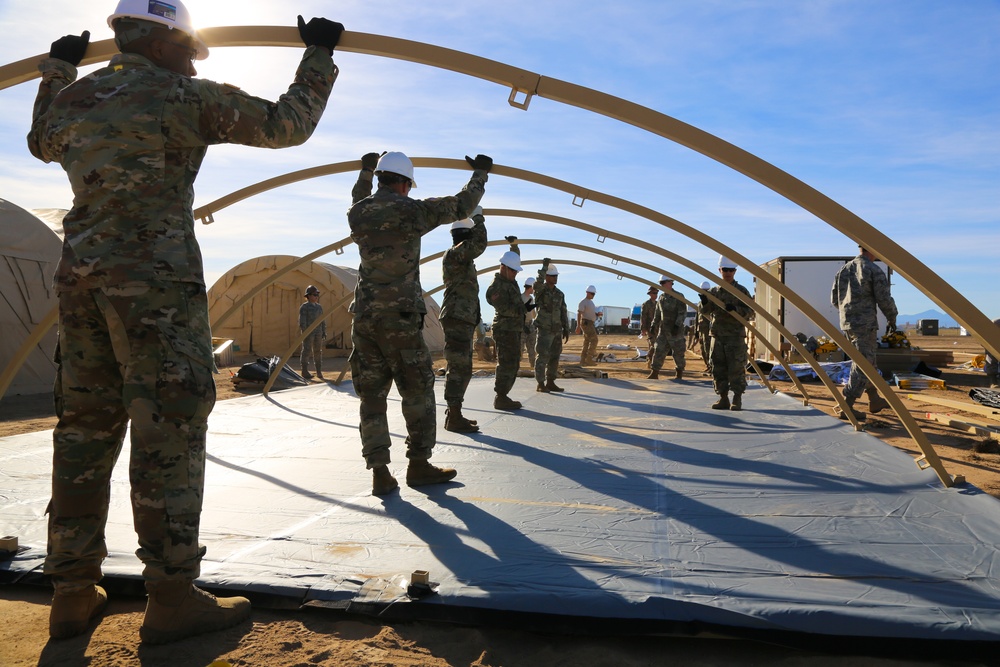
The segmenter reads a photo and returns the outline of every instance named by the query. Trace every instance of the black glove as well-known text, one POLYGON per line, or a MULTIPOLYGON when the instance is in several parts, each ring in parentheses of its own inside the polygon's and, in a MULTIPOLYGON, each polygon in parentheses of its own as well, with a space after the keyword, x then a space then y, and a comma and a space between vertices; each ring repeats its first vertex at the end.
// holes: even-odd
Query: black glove
POLYGON ((319 17, 311 18, 307 25, 300 14, 298 20, 298 27, 301 39, 306 46, 322 46, 327 48, 332 52, 338 43, 344 28, 343 24, 319 17))
POLYGON ((897 326, 895 320, 887 322, 886 335, 888 335, 897 332, 897 326))
POLYGON ((732 304, 727 303, 724 309, 728 312, 734 312, 737 308, 732 304))
POLYGON ((488 172, 490 171, 493 165, 493 161, 491 157, 479 153, 474 159, 468 156, 464 156, 466 160, 474 170, 482 170, 488 172))
POLYGON ((526 311, 530 312, 531 311, 535 309, 537 304, 532 301, 526 304, 526 311))
POLYGON ((568 330, 564 330, 563 337, 563 341, 564 343, 568 343, 570 335, 569 331, 568 330))
POLYGON ((517 237, 512 235, 508 236, 504 236, 505 240, 509 243, 513 243, 517 241, 517 237))
POLYGON ((62 60, 76 66, 81 62, 86 52, 89 42, 90 36, 90 32, 85 30, 80 36, 72 35, 67 35, 60 38, 51 44, 49 57, 62 60))
POLYGON ((371 152, 362 156, 361 161, 362 169, 368 171, 374 171, 377 166, 381 154, 375 152, 371 152))
POLYGON ((704 307, 708 305, 708 299, 707 295, 703 294, 699 294, 699 299, 701 303, 704 307))

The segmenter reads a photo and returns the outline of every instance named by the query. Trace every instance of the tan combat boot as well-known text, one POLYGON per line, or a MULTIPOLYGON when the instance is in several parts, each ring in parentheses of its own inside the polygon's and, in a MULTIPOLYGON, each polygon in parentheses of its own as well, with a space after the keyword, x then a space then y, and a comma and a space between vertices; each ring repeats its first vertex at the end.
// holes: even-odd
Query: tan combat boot
POLYGON ((301 373, 301 375, 304 379, 308 381, 312 379, 312 374, 310 374, 307 370, 303 369, 301 373))
POLYGON ((466 419, 461 412, 461 407, 450 407, 446 409, 446 416, 444 426, 445 430, 461 433, 470 433, 479 432, 480 429, 475 421, 466 419))
POLYGON ((742 394, 734 393, 733 396, 732 402, 729 408, 732 411, 740 411, 742 408, 742 394))
POLYGON ((711 405, 711 409, 721 410, 730 409, 731 405, 727 394, 722 394, 717 402, 711 405))
POLYGON ((493 404, 495 409, 506 410, 516 410, 521 408, 522 404, 518 401, 512 400, 506 395, 497 394, 493 404))
POLYGON ((880 395, 877 390, 870 388, 866 390, 868 398, 869 412, 873 414, 877 413, 882 410, 891 407, 888 401, 882 397, 880 395))
POLYGON ((649 374, 648 374, 646 379, 658 379, 659 375, 658 376, 659 370, 657 369, 652 369, 649 374))
POLYGON ((549 389, 547 389, 545 385, 541 383, 539 383, 536 388, 536 392, 547 393, 549 393, 549 389))
POLYGON ((673 379, 679 380, 683 379, 683 369, 676 369, 675 374, 675 378, 673 379))
POLYGON ((545 389, 550 392, 563 392, 564 388, 559 387, 555 384, 553 380, 548 380, 545 386, 545 389))
POLYGON ((444 483, 453 479, 457 473, 455 469, 447 468, 440 468, 430 464, 428 460, 421 460, 411 459, 408 466, 406 477, 407 485, 411 487, 444 483))
MULTIPOLYGON (((865 421, 867 415, 855 409, 854 406, 856 399, 845 399, 849 409, 857 421, 865 421)), ((840 419, 847 420, 850 418, 848 416, 839 406, 835 407, 835 412, 840 419)))
POLYGON ((240 597, 219 598, 197 587, 187 580, 167 580, 156 582, 147 582, 146 586, 149 593, 143 623, 140 629, 140 638, 146 644, 162 644, 176 641, 189 637, 234 626, 250 617, 251 607, 248 599, 240 597))
POLYGON ((389 470, 387 465, 380 465, 372 468, 373 478, 373 483, 372 494, 378 496, 387 495, 399 487, 398 483, 389 470))
POLYGON ((51 603, 49 624, 50 638, 55 639, 63 639, 73 637, 84 633, 89 626, 91 621, 101 615, 107 604, 107 594, 101 586, 90 585, 83 589, 72 593, 61 593, 57 591, 54 595, 51 603))

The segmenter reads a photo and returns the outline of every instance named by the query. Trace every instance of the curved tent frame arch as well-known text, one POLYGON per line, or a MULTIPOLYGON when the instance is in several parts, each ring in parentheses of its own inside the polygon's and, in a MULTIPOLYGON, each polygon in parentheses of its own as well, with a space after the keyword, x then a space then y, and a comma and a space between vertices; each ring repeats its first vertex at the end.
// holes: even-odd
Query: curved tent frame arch
MULTIPOLYGON (((578 260, 556 258, 550 261, 560 264, 584 267, 602 271, 616 275, 619 279, 626 278, 641 284, 653 284, 640 277, 616 269, 578 260)), ((776 393, 755 360, 750 357, 749 361, 763 384, 770 393, 776 393)), ((751 321, 733 313, 733 317, 757 336, 758 331, 751 321)), ((783 360, 782 365, 792 378, 796 378, 794 383, 805 397, 804 388, 785 363, 783 360)), ((770 350, 779 359, 777 352, 770 343, 758 337, 762 344, 770 350)), ((544 260, 524 260, 521 265, 541 265, 544 260)), ((501 265, 495 265, 482 271, 477 271, 479 275, 493 271, 498 271, 501 265)), ((535 243, 559 245, 563 244, 537 240, 531 240, 524 243, 535 243)), ((715 297, 706 293, 709 299, 719 305, 724 305, 715 297)), ((682 297, 681 301, 687 306, 694 307, 694 303, 682 297)), ((433 294, 445 287, 442 285, 424 294, 433 294)), ((678 278, 679 281, 693 288, 693 284, 678 278)), ((661 273, 677 278, 674 274, 661 271, 661 273)), ((577 246, 582 249, 587 249, 583 246, 577 246)), ((594 248, 590 252, 597 252, 594 248)))
MULTIPOLYGON (((526 111, 533 95, 593 112, 634 126, 696 151, 756 181, 806 210, 874 253, 967 329, 976 335, 993 354, 1000 356, 1000 333, 990 320, 962 295, 907 251, 852 212, 795 177, 749 152, 698 128, 660 112, 599 91, 463 52, 420 42, 366 33, 344 31, 337 47, 339 51, 387 57, 422 64, 471 76, 509 87, 511 91, 507 102, 526 111)), ((296 27, 268 26, 227 26, 202 29, 199 33, 209 47, 247 46, 303 47, 296 27)), ((0 67, 0 90, 39 77, 37 66, 46 53, 0 67)), ((106 61, 117 51, 113 39, 90 43, 81 64, 86 65, 106 61)), ((748 260, 741 256, 735 260, 749 270, 748 260)), ((587 197, 580 198, 581 207, 587 197)))
MULTIPOLYGON (((1000 333, 988 318, 958 292, 908 252, 852 212, 796 178, 743 149, 677 119, 614 96, 465 53, 421 43, 375 35, 344 32, 339 50, 396 58, 430 65, 511 86, 510 104, 526 110, 531 97, 535 95, 581 108, 636 126, 699 152, 749 177, 810 212, 873 252, 984 342, 986 348, 1000 357, 1000 333), (525 94, 523 104, 516 101, 517 94, 525 94)), ((243 27, 207 28, 202 34, 208 46, 267 46, 302 47, 295 27, 243 27)), ((775 279, 738 253, 726 253, 714 239, 663 214, 599 193, 585 193, 577 198, 581 207, 587 198, 621 208, 613 202, 626 203, 625 209, 682 233, 721 254, 727 254, 756 277, 781 293, 775 279)), ((0 67, 0 89, 38 77, 32 70, 45 54, 0 67)), ((114 52, 113 39, 90 44, 81 64, 104 61, 114 52)), ((796 294, 785 295, 804 315, 819 324, 819 313, 796 294)), ((867 361, 859 358, 858 365, 884 394, 888 388, 867 361)), ((840 332, 828 332, 843 350, 855 349, 840 332)), ((901 404, 893 406, 906 424, 908 415, 901 404)), ((934 453, 922 446, 928 458, 934 453)), ((921 443, 913 430, 910 434, 921 443)))
MULTIPOLYGON (((528 181, 573 194, 575 204, 589 199, 635 214, 681 234, 733 260, 746 271, 773 289, 794 305, 847 353, 889 403, 924 455, 916 460, 919 467, 933 467, 947 487, 965 480, 960 477, 952 478, 944 469, 932 446, 900 399, 880 375, 875 367, 862 356, 848 338, 799 295, 737 251, 714 238, 664 214, 620 198, 584 188, 561 180, 521 169, 494 164, 491 173, 528 181)), ((214 220, 214 212, 257 193, 303 179, 341 173, 350 169, 360 169, 360 159, 296 171, 246 187, 197 209, 194 213, 207 223, 214 220)), ((490 215, 511 215, 555 222, 596 233, 598 240, 614 238, 672 259, 711 279, 742 301, 748 302, 743 295, 701 267, 657 246, 565 218, 544 214, 491 208, 490 215)), ((414 166, 468 170, 468 165, 463 159, 411 157, 414 166)), ((842 398, 834 395, 843 410, 851 417, 842 398)), ((851 422, 860 430, 860 425, 853 417, 851 422)), ((749 305, 757 311, 756 303, 751 300, 749 305)), ((1000 330, 992 326, 996 335, 1000 336, 1000 330)))

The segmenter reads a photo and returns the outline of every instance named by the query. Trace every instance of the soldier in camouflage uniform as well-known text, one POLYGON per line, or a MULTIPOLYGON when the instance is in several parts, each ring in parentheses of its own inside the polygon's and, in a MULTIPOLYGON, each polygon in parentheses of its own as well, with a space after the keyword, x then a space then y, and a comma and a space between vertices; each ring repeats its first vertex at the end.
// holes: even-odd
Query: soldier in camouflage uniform
POLYGON ((545 258, 536 278, 536 316, 535 323, 537 332, 535 374, 538 392, 561 392, 565 390, 555 384, 563 343, 569 340, 569 322, 564 293, 556 286, 558 281, 558 269, 545 258))
POLYGON ((473 340, 476 326, 481 320, 479 297, 478 273, 474 262, 486 249, 488 240, 482 208, 478 206, 470 218, 453 223, 451 231, 453 245, 444 254, 442 263, 443 281, 445 288, 441 311, 439 316, 445 334, 445 357, 447 364, 445 399, 448 406, 446 411, 445 430, 467 433, 480 431, 476 421, 465 418, 462 412, 464 396, 472 376, 473 340))
POLYGON ((686 342, 684 328, 684 323, 687 312, 687 307, 682 294, 673 290, 673 280, 666 276, 661 276, 660 284, 663 291, 657 300, 651 328, 658 331, 655 347, 655 352, 648 379, 656 379, 666 357, 670 352, 675 364, 675 379, 681 380, 686 365, 685 358, 686 342))
POLYGON ((522 404, 518 401, 510 399, 508 395, 514 384, 519 370, 521 337, 524 325, 526 309, 516 282, 517 273, 521 270, 519 253, 511 250, 501 257, 500 270, 487 290, 486 299, 493 306, 495 314, 492 326, 493 336, 496 342, 497 358, 495 377, 495 392, 494 409, 515 410, 522 408, 522 404))
MULTIPOLYGON (((322 359, 323 343, 326 338, 326 324, 323 320, 303 341, 300 362, 303 377, 308 381, 312 377, 308 370, 309 361, 313 362, 316 371, 316 375, 320 380, 324 379, 322 372, 322 359)), ((305 291, 305 297, 307 301, 300 305, 298 317, 298 324, 300 332, 304 331, 318 319, 323 317, 323 307, 319 304, 320 292, 315 286, 309 285, 305 291)))
POLYGON ((46 162, 56 161, 66 170, 74 193, 73 207, 63 219, 64 246, 54 283, 60 300, 55 401, 59 421, 53 432, 53 474, 45 573, 51 576, 55 591, 50 612, 50 636, 60 638, 81 634, 102 611, 108 598, 100 586, 111 476, 131 420, 130 497, 149 598, 139 635, 145 643, 161 643, 233 625, 250 615, 249 601, 240 597, 217 599, 194 586, 204 553, 198 538, 203 495, 207 418, 215 402, 214 363, 201 255, 194 231, 193 184, 209 144, 228 143, 277 148, 305 142, 318 124, 338 72, 330 57, 344 27, 324 19, 299 20, 300 33, 307 47, 290 88, 276 104, 247 95, 233 87, 195 78, 194 58, 206 58, 209 52, 192 27, 187 9, 177 1, 167 14, 157 4, 123 0, 110 20, 121 55, 74 84, 90 33, 58 39, 38 68, 42 73, 27 145, 34 156, 46 162))
MULTIPOLYGON (((752 311, 751 307, 720 286, 710 288, 709 293, 721 301, 724 306, 719 306, 702 294, 701 299, 704 314, 711 318, 711 339, 710 355, 715 391, 721 398, 712 405, 712 409, 742 410, 742 396, 746 388, 747 345, 745 327, 729 313, 735 314, 746 319, 752 311), (731 404, 728 395, 730 388, 734 394, 731 404)), ((736 264, 725 257, 719 257, 719 271, 724 281, 747 297, 752 298, 748 290, 735 280, 736 264)))
MULTIPOLYGON (((696 315, 695 322, 692 333, 697 339, 699 344, 701 356, 706 368, 704 375, 711 375, 711 359, 710 355, 711 343, 711 317, 705 313, 704 306, 699 302, 696 308, 696 315)), ((708 281, 704 281, 701 286, 703 290, 709 290, 711 286, 708 281)))
MULTIPOLYGON (((844 265, 836 274, 831 293, 831 302, 839 311, 841 329, 862 355, 874 366, 878 344, 878 325, 876 308, 880 309, 887 319, 887 333, 896 332, 897 310, 886 275, 875 263, 875 256, 860 245, 860 255, 844 265)), ((850 375, 843 394, 848 405, 858 420, 865 420, 865 415, 854 408, 855 401, 867 390, 870 412, 875 413, 889 406, 888 402, 878 394, 877 389, 869 385, 868 378, 853 362, 850 375)), ((848 418, 838 407, 836 411, 843 420, 848 418)))
POLYGON ((352 308, 354 314, 350 360, 354 387, 360 399, 360 428, 363 457, 373 473, 373 495, 385 495, 399 486, 388 469, 391 443, 386 412, 388 391, 395 381, 408 434, 406 439, 408 463, 406 481, 409 486, 443 483, 455 478, 455 469, 434 467, 429 461, 436 439, 436 406, 432 360, 421 333, 426 309, 419 277, 422 236, 441 225, 471 216, 482 197, 493 160, 484 155, 466 159, 474 170, 468 184, 455 196, 422 200, 412 199, 407 195, 415 185, 411 160, 401 152, 369 153, 362 157, 362 169, 352 192, 353 205, 347 214, 352 238, 357 244, 361 260, 352 308), (372 196, 373 176, 379 179, 378 189, 372 196))
POLYGON ((536 280, 532 275, 526 279, 524 283, 524 287, 521 297, 526 309, 522 339, 522 350, 527 353, 529 366, 533 369, 536 358, 535 344, 536 346, 536 330, 534 322, 535 316, 534 284, 536 280))
POLYGON ((657 298, 660 291, 655 287, 650 287, 647 293, 650 298, 643 302, 640 313, 640 331, 642 336, 646 338, 648 347, 647 352, 647 366, 651 366, 654 353, 657 331, 652 328, 652 323, 656 308, 657 298))

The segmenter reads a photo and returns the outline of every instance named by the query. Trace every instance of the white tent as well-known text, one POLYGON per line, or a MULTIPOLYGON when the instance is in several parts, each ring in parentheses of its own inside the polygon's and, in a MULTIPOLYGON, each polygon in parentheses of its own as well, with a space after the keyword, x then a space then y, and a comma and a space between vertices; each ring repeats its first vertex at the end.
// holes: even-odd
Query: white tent
MULTIPOLYGON (((53 308, 57 306, 58 300, 51 281, 61 252, 61 240, 50 226, 36 216, 6 200, 0 198, 0 304, 0 371, 6 368, 23 342, 53 308)), ((52 390, 56 369, 52 359, 56 343, 56 328, 52 327, 34 347, 16 375, 6 393, 12 395, 45 393, 52 390)))
MULTIPOLYGON (((324 306, 327 333, 326 354, 332 356, 346 356, 352 348, 350 334, 352 317, 348 310, 357 280, 357 270, 319 262, 309 262, 282 276, 246 303, 226 321, 217 324, 219 318, 239 299, 261 282, 299 258, 281 255, 270 255, 244 261, 223 275, 208 292, 209 312, 214 337, 232 339, 239 352, 265 356, 282 355, 298 335, 298 310, 304 299, 305 287, 315 285, 321 292, 320 304, 324 306), (334 310, 331 306, 342 299, 343 303, 334 310)), ((432 297, 425 297, 427 309, 424 332, 425 341, 432 353, 444 350, 444 333, 438 318, 440 309, 432 297)))

